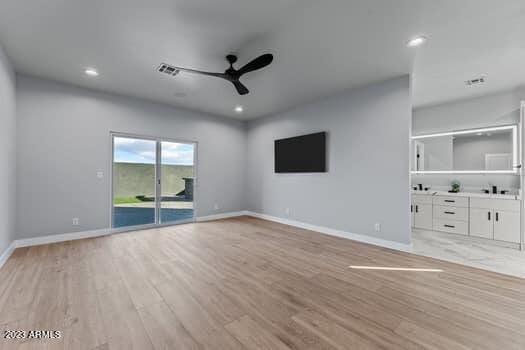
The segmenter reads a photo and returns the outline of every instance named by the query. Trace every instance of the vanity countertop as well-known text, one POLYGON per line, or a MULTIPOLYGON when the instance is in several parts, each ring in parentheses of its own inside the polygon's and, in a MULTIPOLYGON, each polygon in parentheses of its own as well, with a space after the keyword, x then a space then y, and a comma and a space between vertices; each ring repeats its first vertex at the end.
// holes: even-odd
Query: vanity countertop
POLYGON ((452 193, 445 191, 440 191, 432 190, 426 191, 412 190, 412 194, 417 195, 428 195, 445 196, 468 197, 486 198, 497 199, 520 200, 520 196, 515 194, 491 194, 471 192, 464 192, 452 193))

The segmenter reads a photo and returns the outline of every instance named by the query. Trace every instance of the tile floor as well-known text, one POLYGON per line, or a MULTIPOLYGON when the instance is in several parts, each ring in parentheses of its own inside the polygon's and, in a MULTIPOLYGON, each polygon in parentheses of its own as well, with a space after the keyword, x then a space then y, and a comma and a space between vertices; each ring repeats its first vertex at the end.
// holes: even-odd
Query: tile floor
POLYGON ((525 251, 520 251, 513 248, 501 247, 478 241, 473 241, 457 235, 431 231, 417 230, 413 230, 412 235, 412 239, 413 245, 412 252, 416 254, 426 256, 470 266, 519 277, 525 278, 525 251))

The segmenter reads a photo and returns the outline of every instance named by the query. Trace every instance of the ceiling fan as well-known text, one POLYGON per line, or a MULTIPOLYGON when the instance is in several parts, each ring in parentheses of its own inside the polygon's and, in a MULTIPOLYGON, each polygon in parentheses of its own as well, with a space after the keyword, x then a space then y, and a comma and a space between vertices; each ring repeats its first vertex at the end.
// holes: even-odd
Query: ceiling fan
POLYGON ((269 65, 273 60, 273 54, 264 54, 254 59, 238 70, 233 67, 233 65, 237 60, 237 56, 231 54, 226 56, 226 60, 229 62, 230 66, 224 73, 218 73, 202 71, 186 68, 172 66, 164 63, 159 68, 159 72, 166 73, 173 76, 178 74, 180 72, 185 72, 210 76, 221 78, 231 82, 234 86, 240 95, 245 95, 249 93, 248 89, 239 79, 246 73, 261 69, 269 65))

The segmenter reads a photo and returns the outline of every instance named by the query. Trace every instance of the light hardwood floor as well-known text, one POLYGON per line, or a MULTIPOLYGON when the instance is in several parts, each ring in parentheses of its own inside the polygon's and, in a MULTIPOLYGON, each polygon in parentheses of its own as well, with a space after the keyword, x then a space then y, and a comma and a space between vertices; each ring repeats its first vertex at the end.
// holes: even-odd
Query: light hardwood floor
POLYGON ((35 340, 1 340, 0 347, 4 349, 300 349, 525 349, 525 280, 513 277, 368 245, 252 218, 245 217, 212 222, 191 224, 68 242, 17 249, 0 272, 0 322, 2 330, 58 330, 63 333, 61 339, 35 340), (351 266, 431 269, 443 271, 407 271, 348 268, 351 266))

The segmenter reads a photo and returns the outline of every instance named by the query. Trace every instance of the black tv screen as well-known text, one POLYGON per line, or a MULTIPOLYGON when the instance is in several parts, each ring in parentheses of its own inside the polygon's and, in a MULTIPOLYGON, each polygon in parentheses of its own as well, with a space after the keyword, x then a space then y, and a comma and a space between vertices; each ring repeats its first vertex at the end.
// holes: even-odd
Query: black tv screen
POLYGON ((275 158, 275 173, 305 173, 326 172, 326 132, 321 132, 312 134, 305 135, 283 139, 275 140, 274 150, 275 158))

